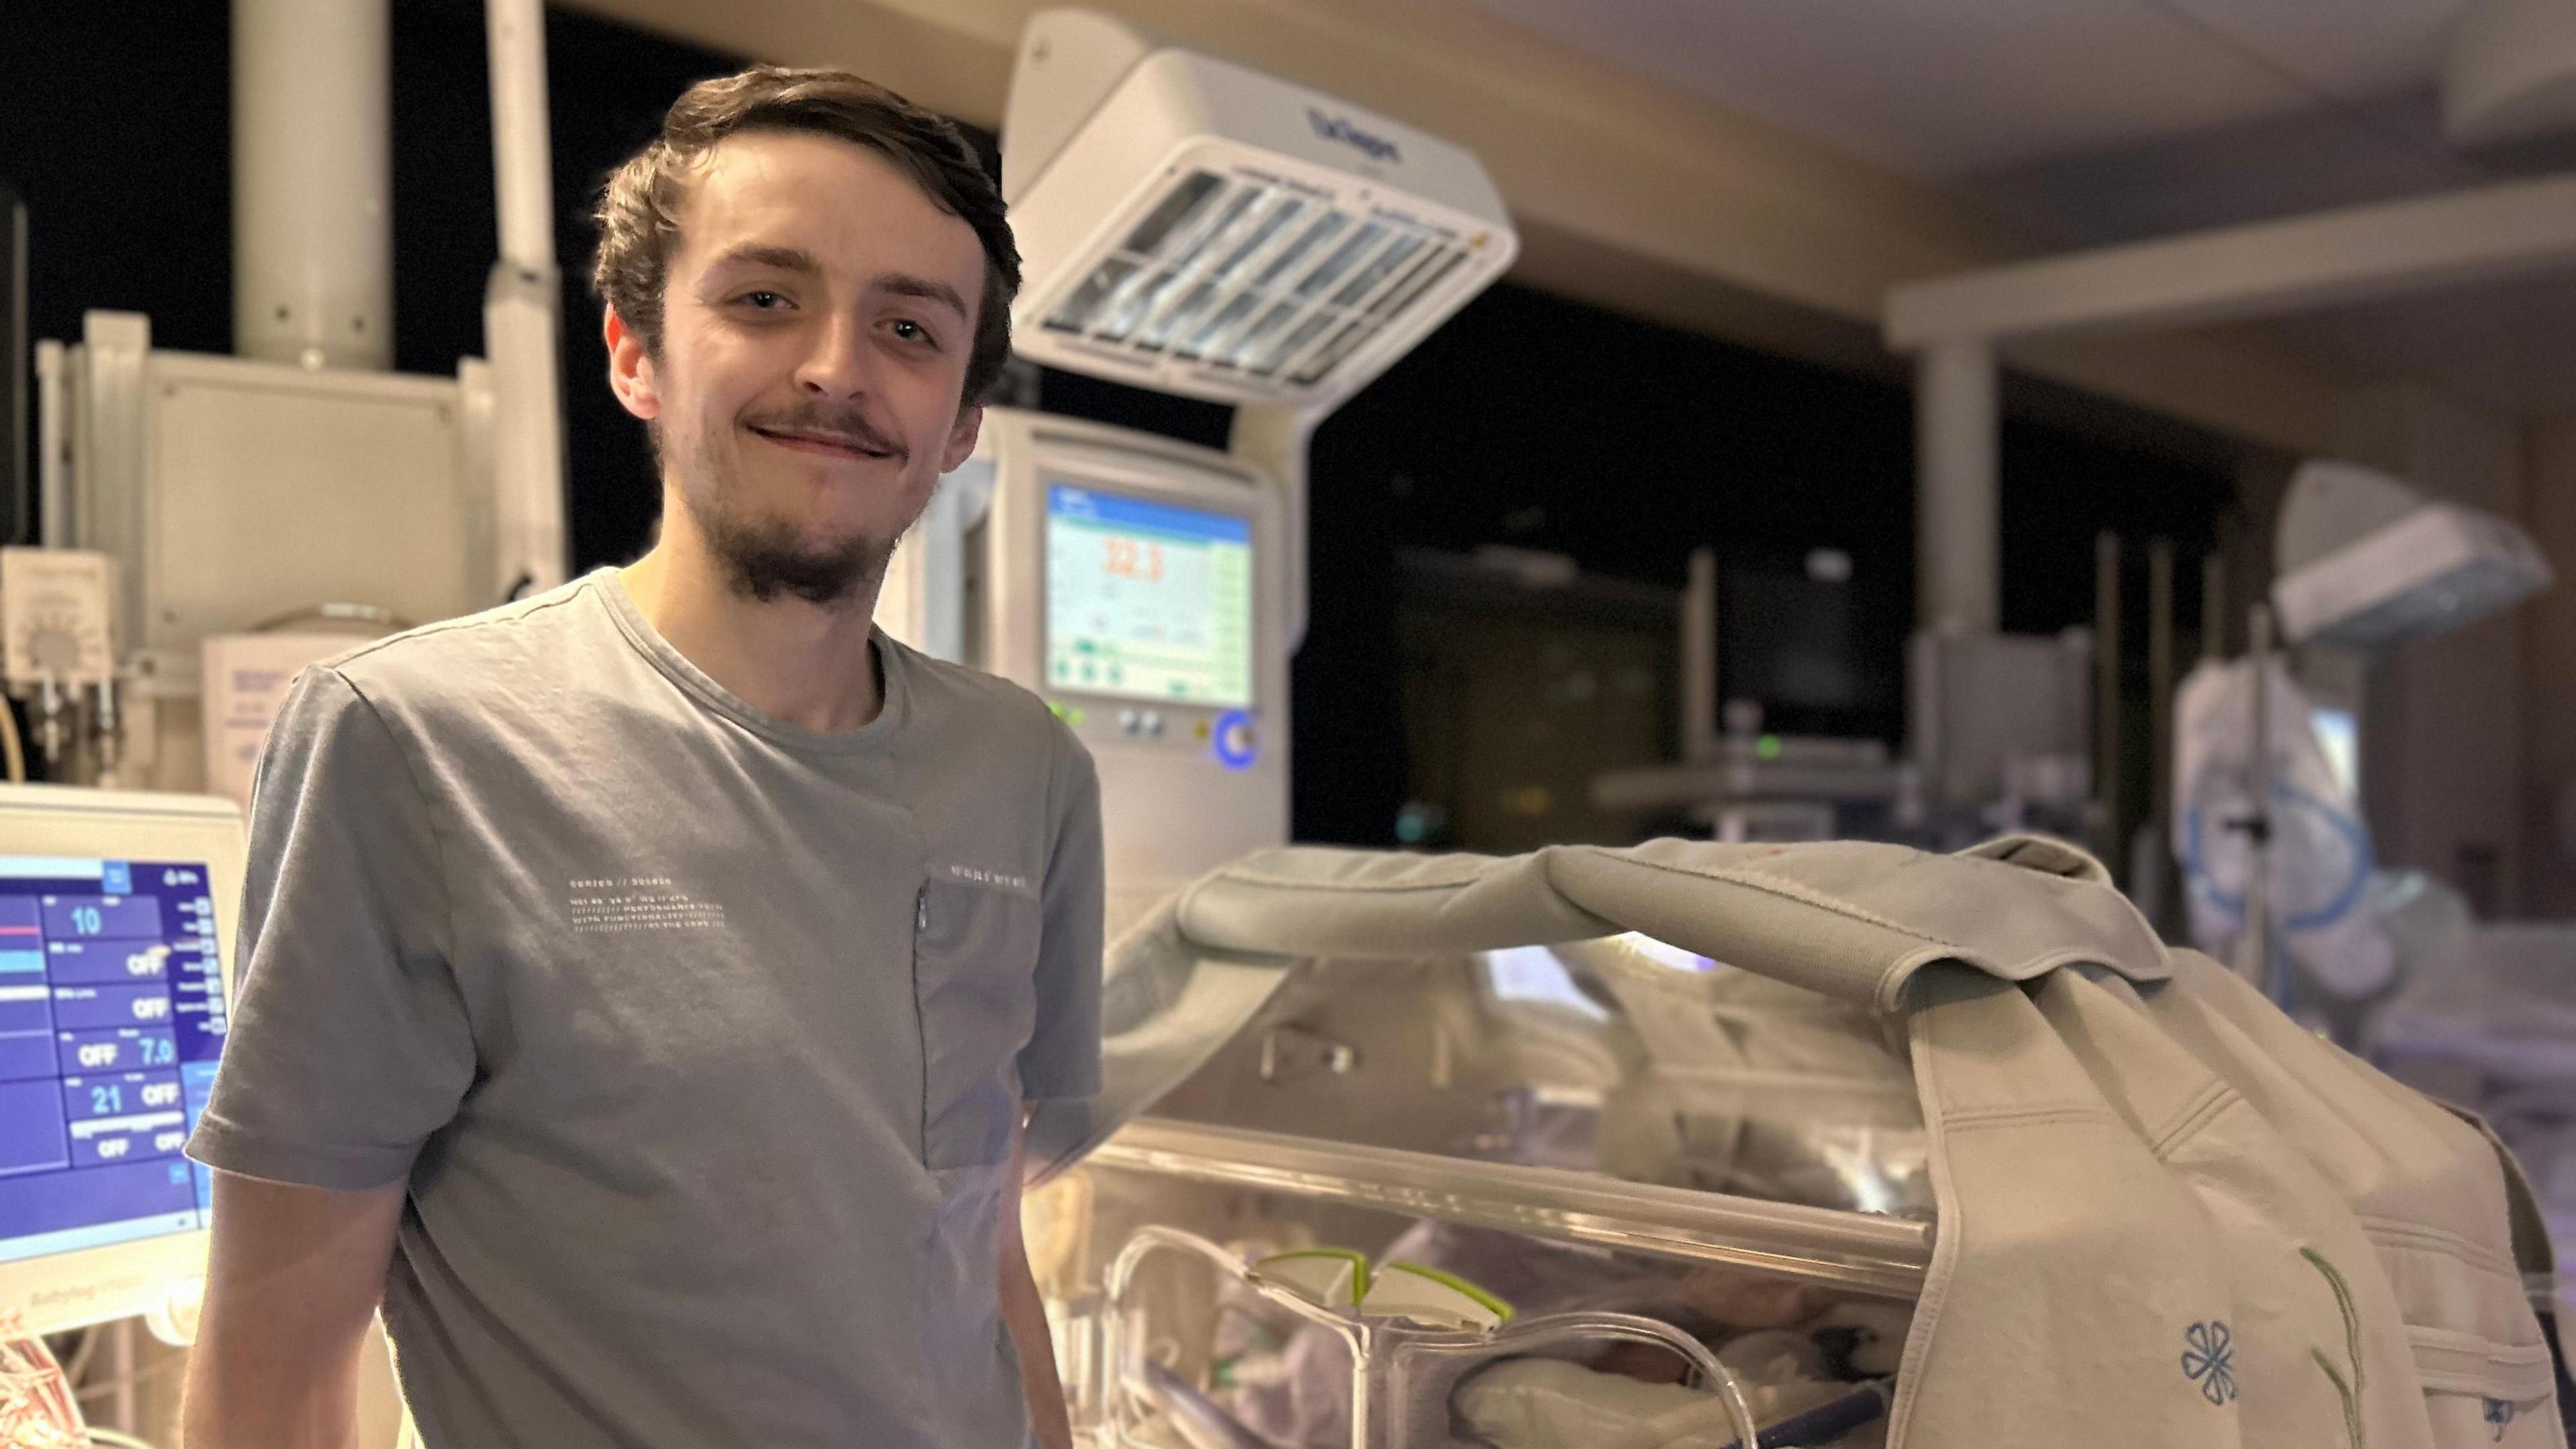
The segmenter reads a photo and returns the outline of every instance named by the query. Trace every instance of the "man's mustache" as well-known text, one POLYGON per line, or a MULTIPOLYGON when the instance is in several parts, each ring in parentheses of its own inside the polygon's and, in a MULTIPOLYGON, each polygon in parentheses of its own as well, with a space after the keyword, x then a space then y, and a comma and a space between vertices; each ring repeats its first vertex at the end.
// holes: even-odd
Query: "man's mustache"
POLYGON ((761 432, 802 437, 837 443, 899 459, 908 457, 908 449, 855 408, 818 408, 810 407, 753 416, 745 420, 745 426, 761 432))

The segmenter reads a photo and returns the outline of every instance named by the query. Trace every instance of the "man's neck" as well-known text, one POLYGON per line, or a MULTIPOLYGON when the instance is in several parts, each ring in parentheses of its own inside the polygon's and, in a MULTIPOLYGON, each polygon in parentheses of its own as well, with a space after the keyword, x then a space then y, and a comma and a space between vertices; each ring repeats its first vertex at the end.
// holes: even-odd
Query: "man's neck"
POLYGON ((826 606, 788 595, 762 602, 735 591, 720 565, 684 520, 666 515, 663 537, 641 559, 621 571, 620 581, 645 619, 681 655, 731 693, 763 712, 811 730, 827 733, 855 730, 875 720, 882 707, 882 688, 869 638, 876 588, 826 606))

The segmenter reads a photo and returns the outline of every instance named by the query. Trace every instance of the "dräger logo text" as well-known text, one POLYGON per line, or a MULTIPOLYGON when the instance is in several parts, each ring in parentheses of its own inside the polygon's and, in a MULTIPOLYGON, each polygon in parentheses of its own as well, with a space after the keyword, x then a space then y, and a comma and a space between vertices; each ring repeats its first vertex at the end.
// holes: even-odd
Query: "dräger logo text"
POLYGON ((1399 149, 1393 142, 1360 128, 1345 118, 1327 115, 1310 106, 1307 111, 1311 125, 1317 134, 1324 139, 1357 149, 1374 160, 1384 162, 1397 162, 1401 160, 1399 149))
POLYGON ((1031 893, 1034 887, 1026 876, 951 863, 944 868, 951 879, 970 884, 998 887, 1016 892, 1031 893))

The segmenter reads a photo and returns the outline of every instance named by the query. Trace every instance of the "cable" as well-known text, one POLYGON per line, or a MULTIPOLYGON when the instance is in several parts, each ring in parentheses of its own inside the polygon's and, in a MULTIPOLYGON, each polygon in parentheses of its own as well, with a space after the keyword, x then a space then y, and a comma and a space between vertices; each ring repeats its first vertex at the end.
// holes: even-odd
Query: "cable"
POLYGON ((167 1358, 125 1375, 76 1387, 76 1397, 86 1400, 109 1394, 163 1377, 186 1364, 188 1360, 185 1354, 173 1354, 167 1358))
POLYGON ((94 1325, 79 1331, 77 1346, 72 1349, 69 1361, 61 1364, 66 1384, 76 1385, 87 1368, 103 1335, 100 1327, 94 1325))
POLYGON ((103 1446, 107 1449, 157 1449, 154 1445, 140 1438, 118 1431, 90 1425, 86 1431, 90 1443, 95 1446, 103 1446))
POLYGON ((5 758, 7 780, 12 783, 24 783, 27 779, 22 740, 15 718, 14 707, 4 698, 0 698, 0 758, 5 758))

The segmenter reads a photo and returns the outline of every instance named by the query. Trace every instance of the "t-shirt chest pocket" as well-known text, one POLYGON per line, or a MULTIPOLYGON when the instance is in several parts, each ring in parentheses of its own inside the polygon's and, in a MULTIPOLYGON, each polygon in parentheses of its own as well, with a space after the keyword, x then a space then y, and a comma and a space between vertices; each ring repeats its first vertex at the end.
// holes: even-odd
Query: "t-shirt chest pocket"
POLYGON ((914 943, 914 987, 922 1040, 923 1080, 922 1156, 926 1167, 941 1169, 988 1165, 1005 1160, 1020 1098, 1017 1055, 1031 1038, 1035 1019, 1034 973, 1039 939, 1040 908, 1033 894, 1010 883, 991 884, 933 876, 918 897, 914 943))

